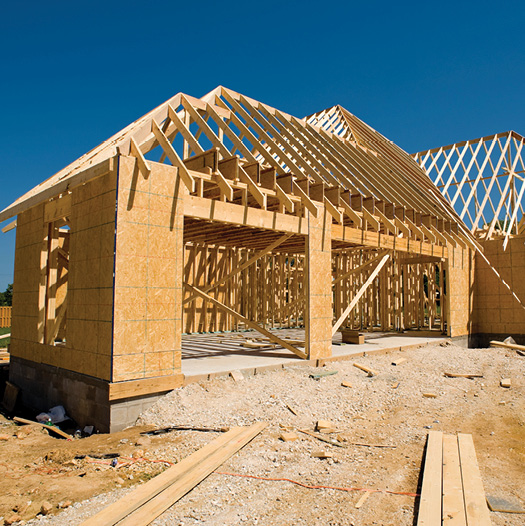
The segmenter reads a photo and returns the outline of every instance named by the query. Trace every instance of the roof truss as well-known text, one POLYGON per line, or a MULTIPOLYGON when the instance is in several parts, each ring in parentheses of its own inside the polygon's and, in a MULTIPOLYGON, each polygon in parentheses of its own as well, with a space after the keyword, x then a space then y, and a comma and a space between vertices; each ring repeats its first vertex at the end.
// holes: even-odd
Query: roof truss
POLYGON ((471 232, 488 239, 499 235, 504 237, 504 247, 507 243, 510 235, 524 233, 525 161, 524 138, 514 131, 507 132, 458 143, 417 153, 414 157, 467 225, 471 232))
POLYGON ((67 191, 87 178, 86 173, 118 154, 135 156, 143 176, 149 176, 152 162, 169 163, 178 168, 178 173, 191 195, 300 216, 305 209, 317 217, 319 203, 323 204, 336 224, 433 244, 473 245, 474 241, 451 207, 412 158, 380 134, 339 106, 304 119, 297 118, 223 87, 219 87, 200 99, 179 93, 31 191, 0 213, 1 221, 42 200, 67 191))

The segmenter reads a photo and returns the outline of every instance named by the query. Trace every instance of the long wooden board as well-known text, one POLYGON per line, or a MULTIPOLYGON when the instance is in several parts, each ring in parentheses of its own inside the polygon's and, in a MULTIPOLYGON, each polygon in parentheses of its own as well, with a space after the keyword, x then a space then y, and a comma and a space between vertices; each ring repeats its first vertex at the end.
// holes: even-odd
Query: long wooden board
POLYGON ((443 507, 442 511, 443 521, 447 526, 467 526, 464 502, 462 481, 458 446, 458 442, 456 437, 452 435, 443 435, 443 507))
POLYGON ((459 455, 461 466, 461 470, 466 514, 468 526, 491 526, 490 513, 486 501, 485 493, 477 460, 472 436, 469 434, 458 434, 459 455))
POLYGON ((428 435, 426 455, 425 456, 424 473, 420 501, 417 526, 441 526, 442 482, 442 469, 443 451, 442 447, 443 439, 443 433, 439 431, 430 431, 428 435))
POLYGON ((238 427, 230 430, 188 457, 130 493, 120 500, 104 509, 89 519, 83 522, 81 526, 114 526, 114 524, 139 526, 148 524, 172 505, 224 462, 261 432, 266 427, 268 423, 262 422, 249 427, 238 427))
POLYGON ((493 347, 500 347, 517 350, 525 351, 525 346, 516 344, 512 344, 493 340, 494 341, 490 341, 490 346, 493 347))
POLYGON ((19 417, 14 417, 13 420, 18 423, 24 424, 28 424, 37 425, 42 427, 50 432, 57 434, 69 440, 73 438, 72 436, 64 432, 57 427, 48 425, 38 422, 26 419, 19 417))

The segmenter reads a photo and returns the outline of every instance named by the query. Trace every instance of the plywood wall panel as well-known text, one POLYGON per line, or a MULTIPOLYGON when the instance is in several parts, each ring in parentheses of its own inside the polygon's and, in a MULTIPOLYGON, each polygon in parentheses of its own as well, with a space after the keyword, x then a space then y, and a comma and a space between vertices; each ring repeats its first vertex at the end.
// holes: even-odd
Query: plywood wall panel
MULTIPOLYGON (((512 295, 493 271, 480 256, 476 256, 476 263, 474 285, 474 293, 473 332, 483 334, 506 335, 525 335, 525 310, 512 295)), ((485 255, 509 285, 516 295, 525 303, 525 237, 518 236, 510 239, 506 250, 503 249, 503 243, 500 239, 482 242, 485 255)))
POLYGON ((115 283, 113 382, 180 373, 180 335, 182 331, 183 216, 183 192, 173 168, 169 166, 156 165, 147 178, 140 173, 134 158, 120 157, 117 220, 115 283))

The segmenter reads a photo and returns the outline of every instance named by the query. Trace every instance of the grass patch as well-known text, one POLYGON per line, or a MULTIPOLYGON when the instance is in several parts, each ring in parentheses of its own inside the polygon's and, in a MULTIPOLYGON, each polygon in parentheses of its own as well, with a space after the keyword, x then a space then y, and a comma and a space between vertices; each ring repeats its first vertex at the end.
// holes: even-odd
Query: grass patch
MULTIPOLYGON (((8 339, 1 339, 0 342, 0 348, 5 348, 10 342, 10 338, 6 338, 8 339)), ((5 328, 0 328, 0 336, 11 332, 11 328, 9 327, 3 327, 5 328)))

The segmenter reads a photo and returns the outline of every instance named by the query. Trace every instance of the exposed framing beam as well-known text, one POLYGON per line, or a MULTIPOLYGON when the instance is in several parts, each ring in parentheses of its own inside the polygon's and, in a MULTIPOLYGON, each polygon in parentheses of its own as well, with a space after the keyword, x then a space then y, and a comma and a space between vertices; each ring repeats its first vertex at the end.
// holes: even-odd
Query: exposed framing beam
MULTIPOLYGON (((201 290, 206 293, 216 288, 226 282, 239 273, 250 266, 264 256, 269 253, 292 236, 292 234, 286 234, 281 237, 253 256, 243 263, 238 267, 215 283, 208 286, 201 290)), ((183 301, 183 305, 184 305, 196 299, 198 295, 193 295, 183 301)))
POLYGON ((301 358, 306 359, 307 357, 306 353, 280 338, 251 320, 250 320, 242 315, 194 286, 185 283, 184 286, 190 290, 190 291, 223 310, 237 319, 245 323, 249 327, 266 336, 271 341, 289 350, 301 358))
POLYGON ((355 307, 360 299, 386 263, 390 257, 390 254, 385 254, 381 259, 369 277, 363 285, 356 294, 348 306, 340 317, 333 326, 332 331, 332 337, 336 334, 339 328, 349 315, 355 307))

